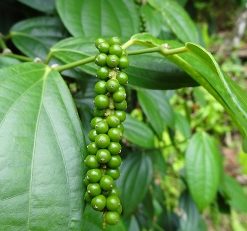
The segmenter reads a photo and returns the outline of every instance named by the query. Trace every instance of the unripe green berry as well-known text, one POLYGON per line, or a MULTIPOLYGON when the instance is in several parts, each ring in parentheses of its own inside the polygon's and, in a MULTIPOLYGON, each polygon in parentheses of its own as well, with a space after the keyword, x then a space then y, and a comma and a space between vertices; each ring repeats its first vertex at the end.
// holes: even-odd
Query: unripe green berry
POLYGON ((126 117, 126 113, 124 111, 118 110, 120 111, 115 111, 114 114, 118 117, 121 122, 125 121, 126 117))
POLYGON ((117 128, 110 128, 108 132, 108 135, 111 141, 116 142, 120 141, 120 140, 122 137, 122 133, 121 129, 117 128))
POLYGON ((103 94, 103 95, 107 93, 106 82, 104 81, 99 81, 95 84, 94 89, 95 93, 99 95, 102 94, 103 94))
POLYGON ((121 56, 119 60, 119 68, 123 69, 128 67, 129 65, 129 64, 127 56, 121 56))
POLYGON ((106 164, 111 159, 111 155, 109 151, 106 149, 99 149, 96 155, 97 161, 101 164, 106 164))
POLYGON ((116 127, 119 128, 122 132, 123 133, 124 132, 124 128, 123 124, 120 124, 116 127))
POLYGON ((112 156, 111 160, 107 163, 108 167, 113 169, 117 168, 121 165, 121 161, 122 161, 120 156, 119 155, 116 155, 112 156))
POLYGON ((110 45, 106 42, 102 42, 98 45, 98 49, 100 53, 106 53, 106 55, 109 51, 110 45))
POLYGON ((102 176, 101 170, 99 169, 91 169, 87 171, 86 178, 90 181, 88 182, 95 183, 99 182, 102 176))
POLYGON ((119 62, 119 60, 118 56, 114 55, 108 55, 107 59, 106 57, 106 61, 107 65, 111 68, 114 68, 118 66, 119 62))
POLYGON ((126 93, 123 91, 117 91, 113 94, 112 98, 113 97, 114 102, 119 103, 120 103, 126 99, 126 93))
POLYGON ((88 155, 85 159, 84 161, 85 165, 89 168, 98 168, 99 166, 99 164, 95 155, 88 155))
POLYGON ((104 80, 108 79, 109 75, 109 69, 106 67, 100 67, 97 71, 97 77, 100 79, 104 80))
POLYGON ((112 225, 116 225, 120 220, 120 216, 118 212, 113 211, 109 211, 105 213, 105 220, 107 224, 112 225))
POLYGON ((109 169, 106 171, 106 175, 107 175, 111 176, 114 180, 118 179, 120 175, 120 173, 119 169, 109 169))
POLYGON ((105 196, 101 195, 97 195, 99 196, 94 197, 91 202, 92 207, 96 210, 99 211, 101 211, 105 208, 106 204, 106 200, 105 196))
POLYGON ((97 147, 100 148, 104 148, 108 147, 108 146, 110 143, 110 139, 108 135, 104 134, 100 134, 96 136, 95 141, 97 147))
POLYGON ((99 121, 95 126, 95 129, 98 135, 99 134, 103 134, 108 132, 109 126, 108 128, 108 124, 105 120, 101 120, 103 121, 99 121))
POLYGON ((98 149, 95 143, 96 142, 94 142, 90 143, 87 147, 88 153, 92 155, 95 155, 98 149))
POLYGON ((108 145, 108 149, 112 156, 113 155, 118 155, 121 151, 121 145, 117 142, 110 142, 109 147, 108 145))
POLYGON ((95 99, 94 103, 96 108, 99 109, 105 109, 109 107, 109 101, 110 103, 108 96, 104 95, 97 95, 95 98, 95 99))
POLYGON ((121 101, 123 102, 118 103, 114 103, 115 108, 118 110, 120 110, 125 111, 127 108, 127 104, 126 100, 121 101))
MULTIPOLYGON (((108 56, 106 54, 102 53, 98 54, 95 58, 95 63, 99 66, 105 66, 106 65, 108 56)), ((119 64, 119 59, 118 62, 119 64)))
POLYGON ((123 85, 127 84, 128 80, 128 75, 126 73, 122 72, 118 72, 116 76, 116 78, 119 82, 122 86, 123 85))
POLYGON ((99 184, 97 183, 92 183, 88 184, 87 188, 87 192, 90 196, 94 197, 98 195, 100 195, 101 191, 101 188, 99 184))
POLYGON ((107 124, 108 122, 109 127, 117 127, 120 123, 120 122, 119 118, 115 115, 110 115, 106 118, 107 124))
POLYGON ((112 45, 111 45, 109 49, 109 53, 112 55, 117 55, 115 56, 121 57, 121 56, 123 52, 121 51, 123 51, 120 45, 116 44, 112 45))
POLYGON ((118 37, 111 37, 108 41, 110 45, 118 44, 119 46, 121 43, 121 39, 118 37))
POLYGON ((107 175, 104 175, 100 180, 100 185, 102 189, 108 191, 112 189, 114 185, 114 181, 112 177, 107 175))
POLYGON ((107 90, 111 93, 116 92, 119 88, 120 85, 119 84, 118 80, 115 79, 111 79, 106 82, 106 86, 107 90))
POLYGON ((121 204, 119 197, 116 195, 109 195, 111 196, 107 197, 106 202, 106 206, 109 211, 116 211, 119 207, 121 204))
POLYGON ((96 123, 102 120, 102 118, 100 117, 95 117, 91 120, 90 124, 92 128, 95 128, 96 123))
POLYGON ((93 115, 94 113, 94 116, 100 117, 104 117, 106 112, 106 109, 100 109, 94 108, 93 115))
POLYGON ((109 191, 109 195, 114 195, 119 196, 120 194, 119 190, 115 187, 116 188, 114 188, 109 191))
POLYGON ((99 44, 107 41, 103 38, 99 38, 95 40, 95 45, 98 50, 98 48, 99 44))
POLYGON ((97 133, 95 129, 91 129, 88 135, 88 136, 91 142, 92 140, 92 142, 95 141, 95 139, 97 135, 97 133))

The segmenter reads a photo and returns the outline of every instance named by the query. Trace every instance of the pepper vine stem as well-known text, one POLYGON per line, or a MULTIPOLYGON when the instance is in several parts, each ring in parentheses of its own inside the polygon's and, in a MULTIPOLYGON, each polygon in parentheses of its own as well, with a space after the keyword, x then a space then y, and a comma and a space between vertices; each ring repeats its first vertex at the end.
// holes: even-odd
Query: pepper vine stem
POLYGON ((28 62, 32 62, 33 60, 33 59, 26 56, 18 55, 19 54, 14 54, 12 53, 8 50, 6 53, 4 50, 4 52, 0 54, 0 56, 2 56, 9 57, 17 59, 21 61, 28 62))
MULTIPOLYGON (((163 45, 162 45, 160 46, 159 46, 148 48, 141 49, 137 50, 127 51, 127 54, 130 55, 136 55, 140 54, 149 53, 158 52, 165 56, 168 55, 172 55, 188 51, 186 47, 173 48, 175 49, 169 49, 163 45)), ((59 72, 70 69, 93 62, 95 60, 95 56, 91 56, 84 59, 70 63, 63 65, 54 67, 53 69, 59 72)), ((45 61, 49 61, 50 57, 51 59, 51 55, 52 54, 48 55, 48 59, 45 61)), ((130 45, 129 43, 128 45, 130 45)))

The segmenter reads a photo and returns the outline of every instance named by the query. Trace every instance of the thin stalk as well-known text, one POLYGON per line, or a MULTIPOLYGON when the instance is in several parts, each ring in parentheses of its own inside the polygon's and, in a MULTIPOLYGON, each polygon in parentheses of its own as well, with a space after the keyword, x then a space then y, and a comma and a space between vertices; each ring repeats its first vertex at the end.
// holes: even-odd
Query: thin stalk
POLYGON ((13 58, 20 60, 20 61, 31 62, 33 61, 33 59, 26 56, 19 55, 7 52, 5 53, 0 54, 0 56, 12 57, 13 58))
POLYGON ((159 52, 161 48, 159 47, 153 47, 151 48, 147 48, 138 50, 128 51, 127 52, 128 55, 135 55, 142 54, 146 53, 159 52))

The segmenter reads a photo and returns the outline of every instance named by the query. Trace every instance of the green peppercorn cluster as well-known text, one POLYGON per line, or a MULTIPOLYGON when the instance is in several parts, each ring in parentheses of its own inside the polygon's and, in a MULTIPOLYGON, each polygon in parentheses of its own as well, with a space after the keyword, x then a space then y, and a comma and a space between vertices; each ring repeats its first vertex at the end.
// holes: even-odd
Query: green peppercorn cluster
POLYGON ((91 142, 87 147, 88 153, 87 157, 85 159, 85 164, 88 168, 86 175, 85 182, 87 186, 87 191, 84 198, 89 202, 91 202, 92 207, 96 210, 104 212, 104 219, 107 224, 115 224, 119 221, 122 208, 117 189, 116 190, 115 181, 119 178, 120 174, 119 168, 121 164, 121 155, 120 157, 121 148, 120 141, 124 130, 122 123, 126 117, 125 111, 127 107, 126 96, 126 92, 124 86, 128 81, 128 76, 122 70, 128 66, 128 62, 127 55, 121 46, 121 42, 118 37, 113 37, 108 40, 100 38, 96 40, 95 44, 97 49, 99 50, 99 54, 95 58, 95 62, 99 67, 97 71, 97 78, 99 79, 95 85, 94 89, 96 94, 94 101, 94 117, 91 121, 91 129, 89 133, 89 138, 91 142))

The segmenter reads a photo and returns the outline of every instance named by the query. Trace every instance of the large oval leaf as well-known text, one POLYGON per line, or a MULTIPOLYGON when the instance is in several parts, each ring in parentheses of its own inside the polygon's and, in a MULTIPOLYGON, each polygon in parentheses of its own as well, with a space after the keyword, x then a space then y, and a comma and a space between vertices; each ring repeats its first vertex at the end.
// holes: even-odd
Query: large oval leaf
POLYGON ((121 193, 121 198, 123 206, 123 212, 124 216, 130 216, 132 212, 136 209, 137 206, 144 198, 152 178, 152 165, 150 157, 146 154, 133 153, 129 153, 127 158, 123 163, 121 169, 121 175, 118 181, 118 185, 120 189, 121 193))
POLYGON ((20 2, 30 7, 35 9, 46 13, 48 12, 50 13, 54 11, 55 7, 55 0, 17 0, 20 2))
POLYGON ((59 19, 55 17, 36 17, 38 18, 33 18, 22 21, 14 25, 11 29, 11 35, 13 42, 18 49, 28 56, 33 57, 33 58, 38 57, 44 59, 48 53, 51 46, 60 40, 64 38, 66 33, 59 19))
POLYGON ((25 63, 0 70, 0 170, 0 224, 1 230, 9 230, 13 231, 22 230, 41 230, 66 231, 71 230, 80 231, 83 205, 82 200, 83 190, 82 185, 82 155, 85 151, 80 123, 70 93, 58 72, 54 71, 45 65, 32 63, 25 63))
POLYGON ((153 132, 145 123, 138 120, 134 118, 127 114, 126 121, 125 119, 124 126, 124 137, 129 141, 134 144, 143 148, 148 148, 146 149, 152 148, 156 147, 155 146, 154 140, 155 136, 153 132))
POLYGON ((66 27, 72 35, 77 36, 94 37, 92 38, 115 36, 119 36, 123 38, 128 38, 133 34, 139 32, 139 18, 137 10, 135 5, 133 1, 125 0, 112 1, 110 0, 96 0, 92 1, 84 0, 74 0, 72 4, 71 1, 63 0, 57 0, 57 9, 60 16, 66 27))
MULTIPOLYGON (((138 57, 133 56, 129 56, 130 62, 129 60, 130 66, 126 70, 129 76, 129 84, 136 86, 147 88, 156 89, 174 89, 184 87, 194 86, 198 84, 185 73, 179 69, 175 65, 161 57, 160 55, 156 54, 145 54, 138 57)), ((98 53, 92 41, 88 40, 84 38, 79 37, 77 38, 72 38, 66 39, 58 43, 51 49, 55 58, 65 63, 68 63, 89 57, 98 53)), ((88 64, 80 67, 80 69, 90 74, 95 75, 97 66, 93 64, 88 64)))
POLYGON ((220 176, 221 165, 220 158, 220 154, 217 146, 214 140, 205 133, 201 132, 197 132, 192 138, 189 143, 186 153, 185 161, 186 177, 188 184, 190 192, 199 209, 203 209, 211 203, 215 197, 218 187, 220 176))

